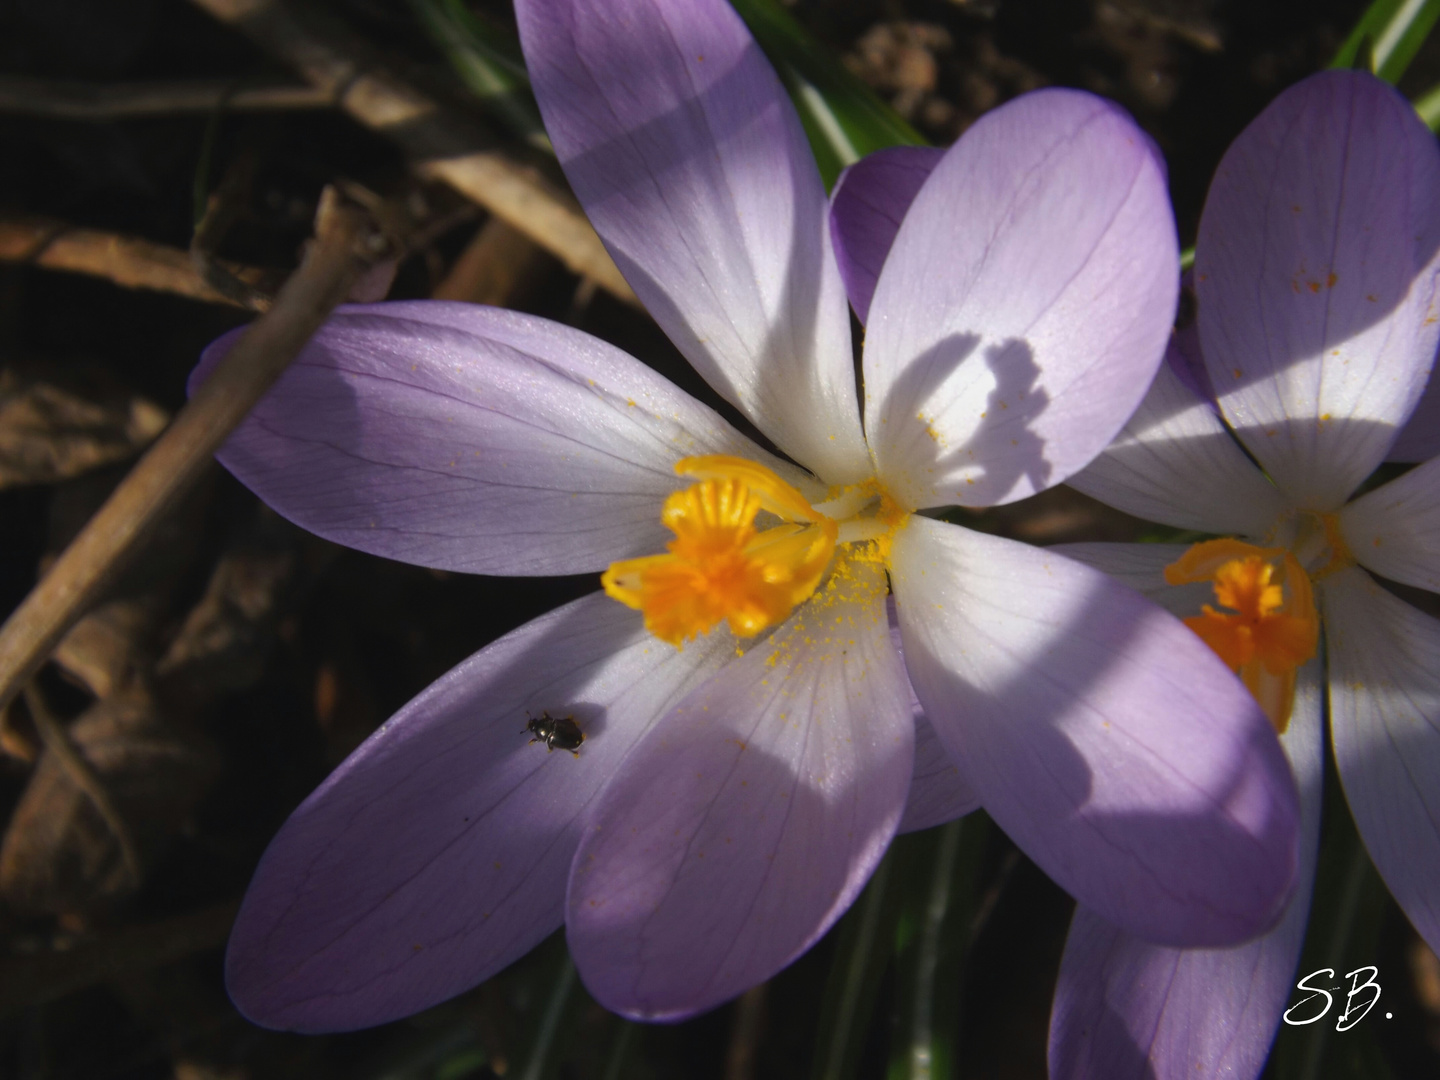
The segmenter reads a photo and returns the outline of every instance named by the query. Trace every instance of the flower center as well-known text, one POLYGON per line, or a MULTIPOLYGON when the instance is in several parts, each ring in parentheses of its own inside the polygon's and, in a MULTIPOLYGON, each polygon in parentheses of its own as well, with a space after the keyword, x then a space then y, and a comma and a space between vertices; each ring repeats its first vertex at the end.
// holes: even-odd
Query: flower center
POLYGON ((1342 568, 1355 565, 1355 560, 1342 537, 1337 514, 1297 511, 1282 518, 1267 538, 1289 548, 1314 581, 1318 581, 1342 568))
POLYGON ((1220 611, 1206 603, 1201 614, 1183 620, 1239 676, 1265 710, 1278 732, 1283 733, 1289 722, 1298 668, 1316 654, 1319 623, 1309 577, 1293 553, 1283 548, 1265 548, 1225 538, 1195 544, 1165 570, 1165 579, 1171 586, 1212 580, 1220 611))
POLYGON ((814 508, 801 493, 763 466, 742 458, 716 455, 681 459, 675 467, 677 474, 696 478, 696 483, 667 497, 661 513, 662 523, 676 535, 664 554, 614 562, 601 577, 607 595, 644 613, 647 630, 676 647, 725 620, 735 635, 749 638, 780 622, 815 592, 831 563, 838 544, 875 540, 880 549, 904 516, 873 480, 841 491, 814 508), (756 520, 763 511, 778 521, 757 529, 756 520))

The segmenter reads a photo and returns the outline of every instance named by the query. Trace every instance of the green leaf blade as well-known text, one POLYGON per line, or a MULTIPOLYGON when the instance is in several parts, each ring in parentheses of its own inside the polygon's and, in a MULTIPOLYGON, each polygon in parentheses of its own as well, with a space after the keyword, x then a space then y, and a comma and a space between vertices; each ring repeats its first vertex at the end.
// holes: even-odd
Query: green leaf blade
POLYGON ((1371 69, 1379 77, 1393 84, 1403 75, 1440 17, 1440 0, 1373 0, 1330 63, 1331 68, 1352 68, 1363 65, 1371 69))

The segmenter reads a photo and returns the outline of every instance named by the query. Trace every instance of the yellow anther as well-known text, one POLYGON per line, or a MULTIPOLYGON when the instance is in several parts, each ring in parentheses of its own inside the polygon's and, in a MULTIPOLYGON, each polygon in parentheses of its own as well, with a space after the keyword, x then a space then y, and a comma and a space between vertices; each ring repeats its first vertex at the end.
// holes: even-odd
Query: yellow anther
POLYGON ((681 459, 674 466, 677 475, 693 477, 698 480, 732 480, 742 482, 760 502, 761 507, 783 520, 794 521, 819 522, 825 516, 812 508, 802 494, 761 464, 747 459, 724 455, 708 455, 681 459))
POLYGON ((838 531, 836 522, 815 511, 800 493, 763 466, 749 460, 716 455, 683 459, 675 465, 677 474, 696 477, 700 481, 667 497, 660 519, 675 535, 664 554, 616 562, 601 577, 607 595, 644 613, 647 630, 676 646, 725 620, 738 636, 752 636, 784 620, 793 609, 813 594, 834 554, 838 531), (753 524, 762 508, 781 519, 780 525, 758 531, 753 524))
POLYGON ((1281 734, 1286 730, 1293 705, 1296 673, 1317 652, 1319 624, 1309 577, 1291 552, 1282 548, 1263 548, 1229 539, 1209 541, 1194 545, 1164 571, 1166 580, 1171 586, 1213 580, 1217 603, 1227 611, 1203 604, 1202 614, 1183 620, 1245 683, 1281 734))

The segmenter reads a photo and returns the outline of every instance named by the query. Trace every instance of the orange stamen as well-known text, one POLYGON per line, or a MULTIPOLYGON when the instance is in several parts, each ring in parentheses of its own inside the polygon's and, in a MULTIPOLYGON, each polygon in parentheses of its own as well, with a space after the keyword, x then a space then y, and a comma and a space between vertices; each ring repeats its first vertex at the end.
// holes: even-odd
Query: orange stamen
POLYGON ((1201 614, 1183 620, 1243 680, 1281 734, 1286 730, 1293 705, 1296 671, 1314 655, 1318 646, 1319 623, 1309 578, 1290 551, 1279 548, 1263 548, 1233 540, 1216 540, 1196 544, 1164 571, 1170 585, 1212 580, 1220 610, 1206 603, 1201 614))
POLYGON ((675 535, 664 554, 614 562, 601 578, 609 596, 643 612, 648 630, 675 646, 725 621, 737 636, 752 636, 781 621, 814 593, 834 554, 839 528, 836 522, 814 510, 802 495, 764 466, 744 459, 716 455, 682 459, 676 466, 677 474, 700 477, 699 482, 666 498, 661 520, 675 535), (781 519, 780 525, 757 531, 754 522, 761 509, 781 519))

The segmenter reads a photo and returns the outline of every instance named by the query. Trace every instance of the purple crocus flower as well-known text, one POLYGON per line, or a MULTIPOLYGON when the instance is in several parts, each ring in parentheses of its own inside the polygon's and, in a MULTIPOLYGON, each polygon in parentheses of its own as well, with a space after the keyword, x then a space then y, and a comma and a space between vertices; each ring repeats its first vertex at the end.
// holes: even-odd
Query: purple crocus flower
POLYGON ((669 1020, 715 1005, 774 973, 814 942, 857 895, 898 828, 931 825, 983 804, 1020 846, 1081 901, 1134 933, 1173 944, 1234 943, 1271 925, 1292 891, 1298 814, 1293 783, 1270 726, 1243 687, 1179 621, 1101 572, 1057 555, 918 515, 922 507, 1008 503, 1065 479, 1101 451, 1136 406, 1160 361, 1175 303, 1177 251, 1161 163, 1147 140, 1117 108, 1081 92, 1041 91, 994 111, 939 160, 905 220, 870 304, 862 429, 844 290, 827 229, 828 204, 798 120, 774 74, 725 0, 522 0, 516 7, 525 53, 551 138, 573 187, 637 295, 703 377, 789 459, 768 451, 630 357, 575 330, 504 310, 426 302, 342 308, 222 450, 223 463, 274 508, 315 533, 369 552, 453 571, 533 575, 604 571, 605 590, 520 627, 453 670, 389 720, 293 814, 264 855, 231 937, 226 976, 234 1000, 257 1023, 308 1031, 360 1028, 421 1009, 487 979, 564 923, 579 972, 601 1003, 632 1016, 669 1020), (571 718, 585 738, 576 755, 529 744, 521 727, 542 715, 571 718), (903 661, 886 612, 892 590, 903 661))
POLYGON ((1054 1080, 1258 1076, 1290 993, 1305 929, 1318 846, 1326 695, 1336 766, 1360 834, 1394 896, 1432 948, 1440 941, 1440 623, 1381 587, 1369 574, 1440 592, 1440 428, 1428 405, 1416 410, 1436 354, 1440 224, 1440 150, 1407 101, 1368 73, 1327 71, 1282 93, 1235 141, 1218 167, 1199 226, 1194 277, 1198 317, 1193 331, 1179 335, 1147 398, 1112 446, 1070 483, 1130 513, 1177 527, 1242 536, 1194 545, 1080 545, 1065 552, 1114 574, 1182 615, 1245 677, 1276 723, 1300 787, 1303 825, 1301 886, 1278 927, 1253 943, 1230 949, 1173 949, 1143 941, 1082 903, 1071 927, 1052 1014, 1050 1062, 1054 1080), (1429 461, 1362 495, 1354 492, 1387 456, 1429 461), (1323 624, 1323 656, 1314 639, 1323 624))

